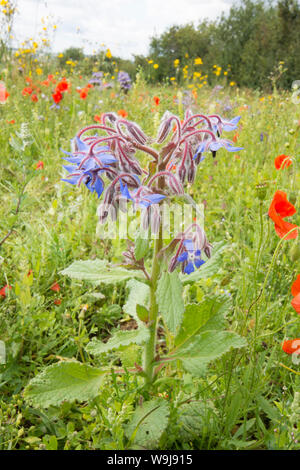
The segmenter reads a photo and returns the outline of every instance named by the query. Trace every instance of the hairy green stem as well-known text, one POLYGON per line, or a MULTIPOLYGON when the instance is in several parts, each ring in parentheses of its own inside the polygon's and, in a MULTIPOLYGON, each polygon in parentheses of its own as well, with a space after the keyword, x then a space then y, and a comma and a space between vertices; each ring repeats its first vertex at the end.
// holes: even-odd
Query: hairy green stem
POLYGON ((150 336, 149 340, 146 344, 144 354, 144 362, 143 367, 145 375, 145 380, 146 384, 151 384, 153 380, 154 372, 154 360, 156 353, 156 335, 157 331, 158 309, 156 298, 157 281, 159 277, 160 271, 160 262, 158 256, 158 254, 162 247, 162 229, 160 228, 158 237, 155 241, 155 245, 154 249, 152 269, 150 281, 150 296, 149 319, 149 328, 150 336))

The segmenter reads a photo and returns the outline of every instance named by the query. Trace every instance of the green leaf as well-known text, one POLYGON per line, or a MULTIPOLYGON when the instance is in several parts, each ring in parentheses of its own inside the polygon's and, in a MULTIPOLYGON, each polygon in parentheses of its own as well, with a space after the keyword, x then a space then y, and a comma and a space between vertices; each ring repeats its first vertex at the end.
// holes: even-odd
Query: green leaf
POLYGON ((121 348, 122 347, 127 346, 131 344, 137 344, 139 345, 147 341, 149 337, 149 330, 145 327, 140 327, 139 329, 127 331, 120 330, 116 330, 112 337, 109 339, 107 343, 102 342, 96 339, 92 340, 85 348, 87 352, 93 355, 97 355, 121 348))
POLYGON ((147 308, 149 305, 150 290, 148 285, 145 284, 134 279, 130 279, 126 284, 126 286, 129 290, 129 295, 127 301, 123 307, 123 311, 130 315, 134 318, 139 322, 140 321, 137 315, 136 309, 138 304, 147 308))
POLYGON ((216 330, 222 328, 224 324, 224 317, 226 312, 230 306, 230 302, 227 296, 214 296, 212 297, 208 297, 200 303, 196 304, 190 304, 186 305, 183 320, 179 331, 176 337, 175 342, 176 346, 178 346, 190 339, 200 331, 207 330, 216 330))
POLYGON ((199 439, 199 435, 203 438, 205 434, 210 434, 214 427, 214 421, 216 418, 216 411, 211 404, 204 401, 205 402, 193 402, 187 403, 182 405, 178 410, 179 415, 177 423, 179 426, 179 431, 180 439, 184 441, 190 441, 195 439, 199 439))
POLYGON ((139 236, 136 240, 135 243, 135 257, 137 261, 141 260, 147 253, 149 249, 149 239, 145 237, 139 236))
POLYGON ((232 348, 238 348, 246 346, 246 340, 233 332, 225 331, 205 331, 194 336, 190 341, 186 341, 182 346, 170 353, 169 359, 176 360, 178 359, 182 361, 183 366, 187 372, 189 372, 194 375, 203 375, 206 366, 212 361, 220 357, 232 348))
POLYGON ((183 287, 178 275, 175 271, 173 273, 163 272, 158 282, 157 291, 157 297, 158 307, 163 319, 167 326, 170 331, 175 334, 176 330, 181 324, 184 311, 184 304, 182 296, 183 287))
POLYGON ((80 261, 76 261, 72 263, 69 267, 60 272, 60 274, 69 276, 69 277, 82 280, 88 280, 97 283, 113 284, 119 282, 124 281, 131 278, 143 278, 143 274, 141 272, 133 270, 127 270, 121 267, 116 267, 110 266, 107 262, 103 260, 96 259, 94 260, 80 261))
POLYGON ((260 407, 273 422, 280 422, 280 413, 277 408, 276 408, 267 400, 262 396, 259 396, 257 400, 260 407))
POLYGON ((43 371, 31 380, 25 389, 24 394, 25 399, 30 402, 33 406, 40 407, 46 407, 59 405, 63 401, 86 401, 95 397, 98 393, 103 381, 105 372, 101 370, 79 362, 71 361, 69 362, 60 362, 48 367, 43 371))
POLYGON ((5 364, 6 362, 6 349, 5 342, 1 340, 0 343, 0 364, 5 364))
POLYGON ((152 400, 143 403, 143 405, 138 407, 133 414, 130 422, 125 429, 125 433, 131 443, 147 449, 152 449, 157 446, 160 438, 165 429, 167 428, 169 416, 169 407, 168 402, 163 399, 156 398, 152 400))
POLYGON ((211 258, 209 258, 201 268, 196 270, 192 273, 188 275, 180 273, 180 278, 183 284, 191 283, 199 281, 200 279, 207 278, 211 277, 217 273, 222 264, 222 253, 227 246, 225 242, 221 241, 214 244, 211 258))
POLYGON ((136 308, 136 312, 139 319, 143 322, 147 322, 149 319, 149 311, 143 306, 139 304, 137 304, 136 308))

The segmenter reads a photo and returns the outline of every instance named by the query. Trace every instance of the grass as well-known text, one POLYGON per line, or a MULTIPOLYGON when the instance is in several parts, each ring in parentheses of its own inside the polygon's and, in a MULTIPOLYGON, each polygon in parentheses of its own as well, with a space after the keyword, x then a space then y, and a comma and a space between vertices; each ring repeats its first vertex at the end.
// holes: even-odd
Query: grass
MULTIPOLYGON (((42 411, 29 407, 21 393, 30 379, 46 366, 63 358, 87 359, 82 348, 93 335, 106 340, 112 327, 121 324, 125 328, 129 318, 121 311, 125 301, 125 286, 101 288, 102 300, 90 296, 95 289, 88 284, 61 277, 58 273, 76 260, 105 256, 117 263, 124 248, 123 242, 100 240, 96 233, 98 200, 83 188, 77 189, 60 181, 63 175, 61 148, 69 151, 69 141, 81 127, 93 122, 94 114, 125 109, 129 119, 138 122, 148 135, 155 137, 161 115, 168 110, 183 117, 183 105, 175 101, 176 90, 169 87, 151 88, 140 79, 127 96, 115 91, 91 89, 86 100, 81 100, 74 89, 88 81, 70 76, 73 91, 66 94, 59 110, 51 110, 50 89, 42 90, 47 97, 35 103, 20 93, 26 84, 23 77, 7 78, 6 85, 11 97, 0 109, 2 125, 0 132, 0 192, 1 196, 0 241, 9 234, 0 247, 0 288, 8 283, 12 288, 4 299, 0 297, 0 339, 6 344, 6 363, 0 366, 0 449, 126 449, 131 444, 125 432, 126 425, 141 398, 141 384, 133 375, 112 376, 99 396, 88 404, 68 403, 42 411), (50 289, 56 281, 60 287, 59 293, 50 289), (35 169, 40 159, 44 164, 44 169, 35 169), (161 98, 158 107, 154 103, 154 96, 161 98)), ((174 375, 167 370, 155 384, 152 395, 169 401, 171 408, 168 429, 156 445, 160 449, 300 449, 299 367, 281 349, 282 339, 300 337, 300 320, 290 305, 290 286, 300 270, 299 261, 291 253, 299 242, 289 240, 281 243, 267 214, 275 189, 286 191, 297 209, 299 202, 299 106, 292 103, 290 93, 262 96, 247 90, 223 89, 214 97, 210 88, 203 88, 196 97, 189 94, 194 111, 217 112, 226 117, 242 116, 236 142, 245 148, 236 155, 220 150, 215 160, 208 156, 200 165, 192 193, 196 201, 205 203, 205 228, 211 243, 227 239, 228 249, 224 254, 222 270, 214 278, 201 281, 185 290, 187 299, 198 301, 208 292, 227 293, 232 298, 232 308, 227 318, 227 328, 247 337, 249 347, 230 352, 211 366, 207 376, 196 379, 180 370, 174 375), (289 168, 277 172, 273 159, 283 152, 295 158, 289 168), (224 111, 229 101, 232 110, 224 111), (263 185, 262 198, 258 186, 263 185)), ((88 359, 96 365, 109 364, 112 359, 109 355, 104 361, 88 359)), ((128 354, 121 359, 124 366, 130 367, 132 357, 128 354)), ((292 223, 300 223, 297 213, 292 223)))

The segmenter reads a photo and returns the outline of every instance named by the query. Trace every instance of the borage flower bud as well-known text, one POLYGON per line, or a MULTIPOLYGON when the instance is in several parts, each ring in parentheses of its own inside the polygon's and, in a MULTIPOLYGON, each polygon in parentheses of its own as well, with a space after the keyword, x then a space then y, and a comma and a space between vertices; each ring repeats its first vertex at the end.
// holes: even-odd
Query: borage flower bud
POLYGON ((149 207, 145 208, 147 209, 143 211, 142 216, 142 226, 143 230, 147 231, 150 225, 151 207, 150 205, 149 207))
POLYGON ((117 215, 117 210, 116 205, 112 204, 108 204, 102 203, 98 206, 97 213, 98 214, 100 223, 103 224, 106 222, 108 216, 109 214, 112 220, 112 221, 116 221, 117 215))
POLYGON ((156 234, 159 230, 161 219, 160 213, 160 209, 158 205, 156 204, 155 204, 150 207, 150 212, 151 228, 152 232, 156 234))
POLYGON ((192 184, 193 183, 195 179, 196 171, 195 166, 193 161, 192 164, 191 163, 189 170, 188 168, 188 172, 187 176, 188 182, 192 184))
POLYGON ((166 139, 169 134, 171 129, 172 117, 169 117, 169 118, 162 122, 159 128, 157 138, 157 143, 161 143, 166 139))
POLYGON ((174 271, 179 263, 177 258, 176 255, 172 257, 169 264, 168 269, 168 270, 170 273, 174 271))
POLYGON ((180 165, 180 167, 178 169, 177 174, 181 182, 184 183, 186 177, 186 173, 187 173, 185 165, 183 164, 184 165, 180 165))
POLYGON ((147 141, 147 137, 144 133, 136 123, 130 123, 127 128, 128 132, 133 139, 138 143, 142 145, 144 145, 147 141))

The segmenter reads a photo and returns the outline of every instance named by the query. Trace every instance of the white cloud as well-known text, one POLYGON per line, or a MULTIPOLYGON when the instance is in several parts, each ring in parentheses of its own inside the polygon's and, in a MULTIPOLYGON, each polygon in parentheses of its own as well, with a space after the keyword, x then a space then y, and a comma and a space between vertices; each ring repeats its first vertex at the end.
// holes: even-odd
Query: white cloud
POLYGON ((52 17, 56 24, 57 28, 53 42, 53 50, 61 51, 70 46, 83 47, 86 52, 90 52, 94 49, 98 49, 102 43, 111 49, 112 53, 120 56, 130 58, 132 54, 147 54, 151 36, 160 34, 173 24, 184 24, 190 22, 197 23, 205 18, 214 19, 222 13, 229 11, 232 0, 185 0, 63 0, 49 0, 48 2, 36 0, 19 0, 18 5, 19 14, 16 19, 15 28, 16 36, 19 41, 31 37, 36 38, 38 33, 42 30, 41 18, 52 17))

